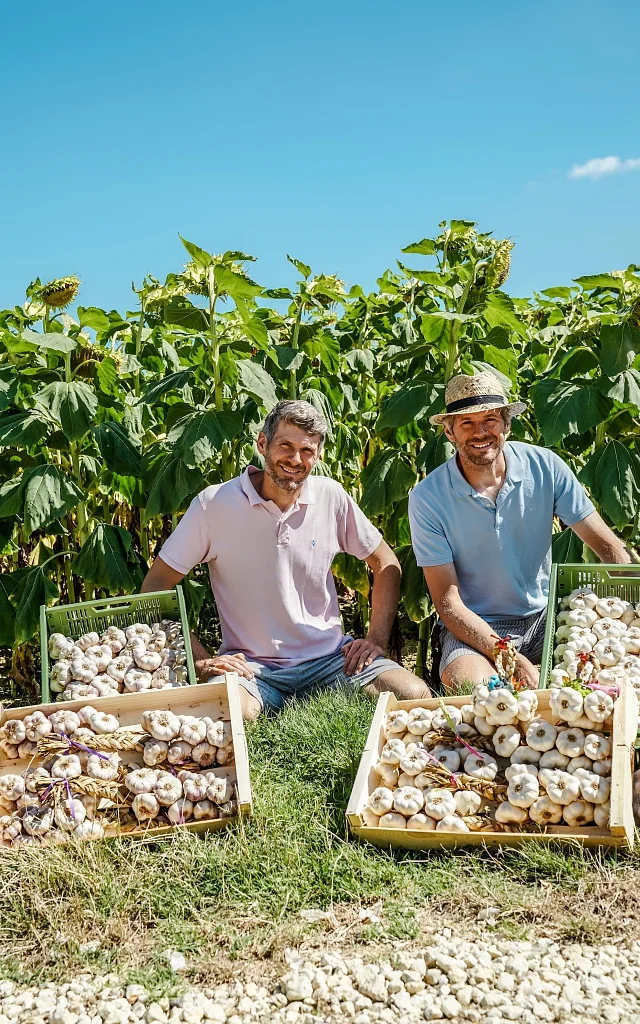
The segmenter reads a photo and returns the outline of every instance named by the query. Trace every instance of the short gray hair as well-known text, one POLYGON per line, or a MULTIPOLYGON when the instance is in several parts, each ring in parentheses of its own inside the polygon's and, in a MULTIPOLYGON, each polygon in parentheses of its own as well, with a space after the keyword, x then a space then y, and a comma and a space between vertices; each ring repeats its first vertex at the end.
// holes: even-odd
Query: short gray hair
POLYGON ((262 427, 262 431, 266 437, 268 444, 272 441, 280 422, 286 422, 298 427, 308 433, 319 436, 319 450, 323 446, 328 430, 328 426, 324 418, 311 403, 301 400, 282 400, 271 409, 262 427))

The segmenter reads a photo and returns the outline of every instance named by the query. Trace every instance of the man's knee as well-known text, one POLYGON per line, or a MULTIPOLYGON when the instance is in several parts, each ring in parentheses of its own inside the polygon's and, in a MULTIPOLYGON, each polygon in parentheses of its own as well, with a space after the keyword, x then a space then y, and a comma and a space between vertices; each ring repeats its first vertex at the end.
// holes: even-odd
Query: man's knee
POLYGON ((399 700, 417 700, 432 697, 429 688, 425 682, 406 669, 398 669, 382 673, 362 690, 370 696, 376 696, 382 692, 391 691, 399 700))
POLYGON ((243 719, 247 721, 255 721, 259 716, 262 710, 262 706, 259 700, 242 687, 240 687, 240 697, 243 719))
POLYGON ((464 655, 453 660, 445 669, 441 670, 441 679, 448 692, 456 693, 460 688, 483 682, 492 676, 495 670, 491 662, 482 655, 464 655))

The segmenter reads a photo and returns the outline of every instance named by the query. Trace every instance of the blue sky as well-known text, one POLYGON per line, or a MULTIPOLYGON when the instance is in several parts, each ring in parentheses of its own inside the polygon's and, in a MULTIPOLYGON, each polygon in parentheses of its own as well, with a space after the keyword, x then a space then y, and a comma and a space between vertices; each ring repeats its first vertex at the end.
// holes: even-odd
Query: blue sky
POLYGON ((224 4, 217 0, 192 0, 187 6, 164 0, 113 0, 108 4, 34 2, 4 6, 0 92, 3 143, 0 164, 0 308, 22 301, 29 280, 78 273, 82 279, 81 304, 134 309, 130 285, 150 272, 161 278, 184 260, 178 232, 209 250, 242 249, 260 258, 252 273, 266 287, 289 283, 294 273, 284 259, 287 251, 323 271, 369 287, 409 242, 436 232, 440 219, 463 216, 516 242, 508 291, 519 295, 640 260, 640 167, 592 177, 569 178, 571 167, 614 155, 629 162, 640 158, 638 66, 640 6, 621 0, 491 0, 445 4, 408 0, 403 5, 373 0, 329 0, 315 4, 277 0, 224 4))

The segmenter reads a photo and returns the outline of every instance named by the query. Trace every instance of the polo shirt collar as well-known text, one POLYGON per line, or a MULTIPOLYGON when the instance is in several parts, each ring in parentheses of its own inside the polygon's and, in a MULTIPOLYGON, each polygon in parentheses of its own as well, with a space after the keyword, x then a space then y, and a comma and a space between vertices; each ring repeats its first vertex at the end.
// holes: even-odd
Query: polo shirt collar
MULTIPOLYGON (((272 503, 267 499, 263 499, 254 486, 250 478, 261 471, 256 466, 247 466, 240 478, 240 484, 243 491, 252 506, 259 504, 265 505, 272 503)), ((297 500, 293 507, 303 504, 310 505, 316 503, 315 495, 312 488, 311 479, 307 478, 304 482, 297 500)))
MULTIPOLYGON (((506 475, 502 490, 506 484, 514 484, 522 481, 524 468, 516 450, 507 440, 504 447, 504 452, 506 464, 506 475)), ((455 454, 447 463, 452 488, 458 497, 475 496, 477 492, 465 478, 457 463, 457 457, 455 454)))

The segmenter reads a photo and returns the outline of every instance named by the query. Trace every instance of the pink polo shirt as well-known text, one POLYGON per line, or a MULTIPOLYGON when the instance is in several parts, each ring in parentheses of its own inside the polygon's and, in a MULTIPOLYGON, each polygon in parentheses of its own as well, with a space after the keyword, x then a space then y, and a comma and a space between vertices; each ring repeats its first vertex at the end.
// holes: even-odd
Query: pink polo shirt
POLYGON ((197 564, 206 561, 222 628, 223 642, 219 652, 243 652, 247 658, 275 667, 289 667, 336 652, 344 641, 332 567, 333 557, 342 550, 364 560, 379 546, 382 536, 337 481, 323 476, 310 476, 304 483, 299 498, 288 512, 281 512, 274 502, 261 498, 250 479, 259 470, 249 466, 240 477, 207 488, 195 497, 178 526, 159 552, 161 559, 178 572, 186 574, 197 564))

